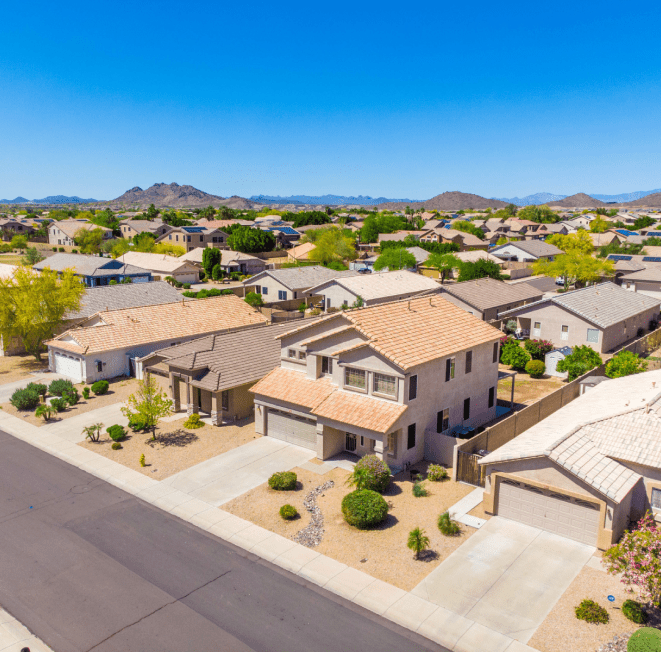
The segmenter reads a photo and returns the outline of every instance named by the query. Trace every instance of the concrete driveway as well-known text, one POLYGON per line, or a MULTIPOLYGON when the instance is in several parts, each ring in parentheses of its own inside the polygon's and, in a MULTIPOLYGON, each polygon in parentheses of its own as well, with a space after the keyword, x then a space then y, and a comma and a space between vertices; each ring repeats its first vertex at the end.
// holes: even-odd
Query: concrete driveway
POLYGON ((316 456, 316 452, 268 437, 262 437, 244 445, 205 461, 163 480, 161 484, 167 484, 193 497, 217 506, 229 501, 264 483, 273 472, 288 470, 304 463, 316 456))
POLYGON ((499 517, 493 517, 423 580, 411 593, 523 643, 528 641, 579 572, 592 556, 595 548, 522 524, 499 517))

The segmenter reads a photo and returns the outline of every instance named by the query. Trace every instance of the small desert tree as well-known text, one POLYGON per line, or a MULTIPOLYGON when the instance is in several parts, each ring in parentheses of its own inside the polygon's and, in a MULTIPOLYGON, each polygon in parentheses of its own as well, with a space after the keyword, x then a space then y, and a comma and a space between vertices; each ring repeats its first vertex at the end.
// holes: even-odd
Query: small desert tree
POLYGON ((127 407, 122 408, 122 413, 131 421, 143 423, 146 429, 152 429, 152 439, 156 439, 156 429, 160 420, 173 412, 173 404, 151 374, 145 373, 144 378, 138 381, 138 390, 127 398, 127 407))
POLYGON ((647 370, 648 362, 642 359, 635 353, 628 351, 621 351, 608 361, 605 368, 605 374, 610 378, 617 378, 643 372, 647 370))
POLYGON ((425 531, 417 527, 409 533, 407 544, 407 547, 415 552, 415 558, 418 560, 422 551, 426 550, 429 546, 430 540, 425 534, 425 531))

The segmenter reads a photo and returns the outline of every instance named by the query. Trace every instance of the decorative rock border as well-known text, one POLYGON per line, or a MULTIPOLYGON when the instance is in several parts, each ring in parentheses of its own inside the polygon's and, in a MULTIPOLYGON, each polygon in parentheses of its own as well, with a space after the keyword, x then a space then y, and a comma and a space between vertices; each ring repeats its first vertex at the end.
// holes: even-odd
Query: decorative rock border
POLYGON ((309 548, 317 547, 323 538, 324 531, 323 527, 324 523, 323 515, 316 503, 318 496, 324 491, 334 487, 334 482, 330 480, 308 493, 304 500, 303 504, 306 510, 311 513, 311 520, 309 525, 298 532, 293 538, 294 541, 309 548))

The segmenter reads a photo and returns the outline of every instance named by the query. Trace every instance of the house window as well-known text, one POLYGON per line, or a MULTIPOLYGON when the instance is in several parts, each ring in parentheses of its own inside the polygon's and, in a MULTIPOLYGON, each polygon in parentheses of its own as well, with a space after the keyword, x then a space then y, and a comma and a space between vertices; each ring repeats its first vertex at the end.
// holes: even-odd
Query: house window
POLYGON ((495 387, 491 387, 489 390, 488 407, 488 408, 492 408, 494 406, 495 398, 495 387))
POLYGON ((388 434, 388 439, 387 443, 388 447, 388 455, 391 457, 397 457, 397 432, 392 433, 388 434))
POLYGON ((363 370, 348 367, 345 371, 345 386, 361 389, 366 389, 366 372, 363 370))
POLYGON ((651 494, 651 505, 653 509, 657 510, 661 510, 661 488, 653 488, 651 494))
POLYGON ((446 382, 454 378, 455 372, 455 358, 448 358, 446 361, 446 379, 445 377, 446 382))
POLYGON ((332 374, 332 358, 326 356, 322 356, 321 360, 322 362, 322 374, 332 374))
POLYGON ((374 373, 373 378, 373 392, 391 396, 395 396, 396 392, 396 381, 395 377, 378 373, 374 373))
POLYGON ((288 357, 291 358, 297 358, 297 352, 293 349, 289 349, 288 352, 288 357))
POLYGON ((102 361, 98 360, 96 362, 96 371, 98 372, 102 372, 103 368, 102 369, 103 364, 102 361))
POLYGON ((407 449, 414 448, 416 443, 416 423, 408 425, 407 438, 407 449))
POLYGON ((470 417, 470 398, 466 398, 464 401, 463 417, 464 421, 469 419, 470 417))
POLYGON ((262 286, 261 289, 261 293, 262 295, 266 295, 268 294, 268 290, 267 286, 262 286))
POLYGON ((302 351, 300 351, 298 355, 300 361, 301 360, 306 360, 306 352, 302 351))
POLYGON ((598 339, 599 333, 598 329, 587 329, 587 341, 591 343, 598 343, 598 339))
POLYGON ((229 408, 229 390, 225 390, 221 392, 221 409, 224 410, 228 410, 229 408))
POLYGON ((534 322, 533 329, 533 335, 538 336, 540 335, 541 331, 541 322, 534 322))
POLYGON ((498 360, 499 346, 497 342, 495 342, 493 346, 493 358, 492 362, 497 364, 498 360))
POLYGON ((466 354, 465 369, 465 373, 467 374, 471 372, 472 368, 472 351, 468 351, 466 354))
POLYGON ((414 400, 417 396, 417 375, 412 375, 409 380, 409 397, 408 395, 409 401, 414 400))
POLYGON ((562 325, 561 328, 561 340, 568 340, 568 325, 562 325))
POLYGON ((438 412, 437 415, 437 433, 441 433, 445 431, 449 428, 449 409, 445 409, 438 412))
POLYGON ((286 300, 287 298, 287 292, 285 291, 279 290, 278 293, 278 300, 286 300))

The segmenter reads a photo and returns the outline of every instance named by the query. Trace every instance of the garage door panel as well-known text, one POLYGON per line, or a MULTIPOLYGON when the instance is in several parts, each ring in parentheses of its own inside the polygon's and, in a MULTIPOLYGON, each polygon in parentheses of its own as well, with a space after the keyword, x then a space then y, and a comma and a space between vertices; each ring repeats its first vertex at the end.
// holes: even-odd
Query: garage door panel
POLYGON ((267 416, 267 435, 286 442, 313 450, 316 450, 316 421, 299 416, 290 414, 277 410, 269 408, 267 416))
POLYGON ((58 353, 54 354, 55 372, 63 375, 71 379, 75 382, 82 382, 81 367, 81 363, 79 359, 74 359, 64 355, 58 353))

